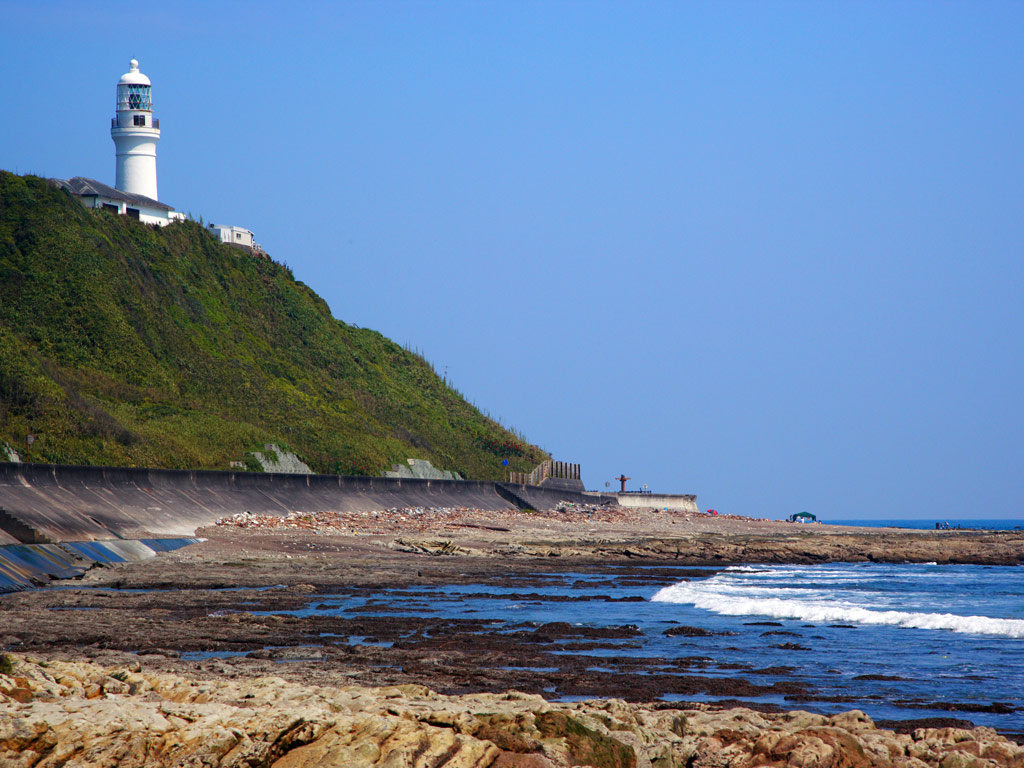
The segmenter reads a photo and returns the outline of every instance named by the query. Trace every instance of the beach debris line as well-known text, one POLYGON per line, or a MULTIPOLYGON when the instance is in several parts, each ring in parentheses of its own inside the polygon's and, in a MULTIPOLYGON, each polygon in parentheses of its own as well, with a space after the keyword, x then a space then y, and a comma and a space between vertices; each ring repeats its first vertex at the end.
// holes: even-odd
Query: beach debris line
POLYGON ((434 530, 438 528, 475 528, 507 532, 512 530, 508 525, 525 514, 533 518, 545 518, 574 521, 594 520, 595 513, 602 513, 607 522, 618 522, 629 518, 635 511, 616 508, 610 512, 601 506, 560 502, 554 510, 523 512, 513 507, 496 510, 484 510, 467 507, 397 507, 368 511, 294 511, 284 515, 244 512, 221 518, 214 524, 245 529, 293 530, 320 533, 340 533, 363 532, 381 532, 420 530, 434 530))
MULTIPOLYGON (((402 532, 452 530, 464 528, 508 532, 515 530, 517 523, 528 519, 533 522, 556 521, 564 523, 579 523, 613 525, 627 525, 654 515, 662 515, 674 522, 686 524, 714 517, 711 513, 680 513, 667 510, 602 505, 563 501, 550 510, 522 510, 512 507, 494 510, 455 506, 441 507, 396 507, 366 511, 294 511, 283 515, 267 513, 242 512, 216 520, 216 525, 251 530, 310 532, 316 534, 360 535, 402 532)), ((753 520, 732 515, 722 516, 734 519, 753 520)))
POLYGON ((387 530, 425 529, 428 521, 433 525, 446 522, 453 522, 476 511, 469 508, 459 507, 398 507, 380 510, 366 511, 320 511, 306 512, 294 511, 284 515, 244 512, 217 520, 215 524, 219 526, 230 526, 246 529, 286 529, 318 532, 330 530, 343 533, 372 527, 387 530))

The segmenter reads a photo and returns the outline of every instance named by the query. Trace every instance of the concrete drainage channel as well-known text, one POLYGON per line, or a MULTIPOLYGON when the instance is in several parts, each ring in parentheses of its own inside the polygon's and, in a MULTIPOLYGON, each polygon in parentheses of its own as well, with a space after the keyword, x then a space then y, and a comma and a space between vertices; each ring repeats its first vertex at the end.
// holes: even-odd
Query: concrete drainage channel
POLYGON ((198 538, 170 538, 166 539, 149 539, 71 542, 40 544, 12 544, 0 547, 0 593, 17 591, 46 585, 53 579, 77 578, 94 566, 148 559, 160 553, 174 550, 203 540, 198 538))

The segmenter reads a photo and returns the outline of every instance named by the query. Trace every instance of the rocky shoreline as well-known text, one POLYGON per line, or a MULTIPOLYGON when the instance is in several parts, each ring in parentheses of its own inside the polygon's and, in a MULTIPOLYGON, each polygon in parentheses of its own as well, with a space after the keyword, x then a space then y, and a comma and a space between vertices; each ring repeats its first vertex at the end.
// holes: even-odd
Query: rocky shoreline
MULTIPOLYGON (((686 565, 703 566, 693 577, 708 577, 711 567, 743 562, 804 563, 839 561, 1024 563, 1024 533, 902 531, 806 526, 719 516, 577 507, 549 513, 408 510, 264 521, 231 520, 199 532, 205 542, 143 562, 93 569, 80 580, 45 589, 0 596, 0 648, 16 659, 16 671, 0 684, 1 745, 12 755, 53 742, 50 755, 64 754, 74 739, 80 712, 99 706, 110 727, 94 740, 127 760, 145 753, 149 765, 202 764, 177 761, 168 732, 202 750, 206 741, 232 745, 208 765, 570 765, 594 748, 565 746, 572 733, 624 733, 594 765, 939 765, 943 768, 1024 765, 1024 756, 987 729, 971 730, 971 704, 941 721, 885 723, 906 733, 898 737, 871 726, 863 716, 788 715, 783 709, 813 709, 818 694, 780 668, 762 670, 744 664, 721 665, 699 627, 675 627, 672 632, 697 643, 695 653, 672 662, 602 653, 630 640, 631 627, 582 627, 556 622, 499 630, 472 616, 442 618, 416 609, 431 600, 430 586, 470 583, 532 601, 554 599, 540 594, 546 573, 577 573, 655 588, 686 577, 686 565), (391 725, 346 725, 343 737, 330 719, 309 719, 270 738, 270 725, 246 726, 242 708, 154 733, 150 715, 117 721, 127 706, 174 698, 166 691, 203 689, 224 706, 247 700, 268 686, 335 713, 345 708, 322 703, 357 687, 366 700, 401 701, 397 714, 359 709, 360 717, 390 717, 424 747, 417 757, 353 734, 390 732, 391 725), (368 599, 386 588, 408 602, 407 609, 320 611, 317 603, 356 596, 368 599), (506 722, 515 733, 484 739, 479 717, 512 690, 506 722), (420 708, 475 713, 463 730, 416 718, 420 708), (790 706, 763 706, 755 713, 738 699, 762 694, 784 699, 790 706), (563 697, 595 698, 584 704, 548 704, 540 698, 554 689, 563 697), (301 762, 300 754, 348 755, 342 762, 301 762), (926 725, 960 729, 919 737, 909 732, 926 725), (785 748, 763 742, 753 733, 777 733, 785 748), (135 688, 102 683, 142 674, 135 688), (46 688, 53 669, 61 670, 60 690, 46 688), (224 717, 238 733, 219 742, 224 717), (535 725, 541 723, 565 720, 564 733, 535 725), (25 741, 26 728, 47 736, 42 742, 25 741), (672 731, 672 716, 688 723, 682 734, 672 731), (448 758, 430 750, 443 743, 453 750, 448 758), (365 748, 364 762, 344 762, 365 748), (32 689, 50 690, 45 702, 32 689), (689 695, 711 704, 685 703, 689 695), (683 702, 657 701, 669 694, 683 702), (507 744, 530 744, 517 752, 507 744)), ((582 598, 599 611, 603 597, 582 598)))
POLYGON ((646 558, 700 565, 752 563, 887 562, 926 562, 1001 565, 1024 564, 1024 531, 946 530, 899 529, 797 524, 738 516, 562 503, 557 509, 541 512, 510 509, 497 511, 460 508, 421 508, 342 513, 296 513, 283 517, 264 515, 237 515, 220 521, 214 530, 230 529, 258 547, 276 548, 274 543, 293 538, 302 542, 305 549, 319 549, 305 538, 311 534, 345 540, 360 540, 395 550, 421 554, 500 558, 560 557, 605 562, 646 558))
POLYGON ((856 710, 830 717, 799 711, 771 715, 737 707, 726 711, 631 704, 616 699, 557 705, 521 692, 444 696, 418 685, 379 688, 310 686, 271 677, 202 680, 149 671, 144 659, 116 668, 81 662, 42 661, 28 657, 13 657, 0 678, 0 763, 13 768, 36 766, 193 766, 303 768, 317 766, 424 766, 512 768, 552 768, 559 766, 702 768, 777 766, 864 768, 871 766, 974 768, 1024 765, 1024 749, 987 728, 919 727, 904 734, 878 727, 867 715, 856 710))

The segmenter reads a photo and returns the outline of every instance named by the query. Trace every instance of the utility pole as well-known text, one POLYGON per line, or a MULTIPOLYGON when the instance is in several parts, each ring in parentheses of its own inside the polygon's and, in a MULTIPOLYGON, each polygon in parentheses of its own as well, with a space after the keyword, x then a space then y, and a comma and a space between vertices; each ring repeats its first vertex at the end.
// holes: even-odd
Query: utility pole
POLYGON ((626 481, 630 480, 632 478, 626 477, 623 473, 621 476, 614 479, 620 482, 621 486, 621 492, 624 493, 626 492, 625 485, 626 481))

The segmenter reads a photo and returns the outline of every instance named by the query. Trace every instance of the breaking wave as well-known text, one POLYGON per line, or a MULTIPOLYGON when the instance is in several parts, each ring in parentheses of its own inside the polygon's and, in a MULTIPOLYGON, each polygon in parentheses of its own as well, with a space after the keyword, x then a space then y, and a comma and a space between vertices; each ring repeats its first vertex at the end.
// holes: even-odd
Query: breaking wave
POLYGON ((747 615, 818 622, 835 622, 883 625, 934 630, 947 630, 961 633, 995 635, 1014 638, 1024 638, 1024 620, 978 616, 966 616, 947 613, 913 612, 894 610, 880 610, 854 605, 845 601, 831 601, 826 599, 793 599, 765 596, 770 592, 786 594, 803 593, 800 597, 805 598, 810 590, 765 590, 762 585, 745 588, 735 583, 717 581, 717 577, 700 582, 685 582, 662 588, 651 599, 656 602, 686 604, 724 615, 743 616, 747 615))

